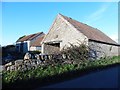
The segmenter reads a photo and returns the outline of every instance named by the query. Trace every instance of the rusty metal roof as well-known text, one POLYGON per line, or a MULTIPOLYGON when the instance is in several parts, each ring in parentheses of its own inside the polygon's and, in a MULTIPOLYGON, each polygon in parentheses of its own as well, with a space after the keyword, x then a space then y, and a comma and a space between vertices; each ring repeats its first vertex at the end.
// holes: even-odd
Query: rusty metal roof
POLYGON ((17 42, 21 42, 31 40, 35 38, 41 34, 43 34, 43 32, 38 32, 40 33, 36 33, 34 34, 28 35, 22 38, 17 40, 17 42))
POLYGON ((44 33, 42 36, 38 37, 35 41, 31 43, 31 46, 41 46, 41 42, 43 39, 45 35, 44 33))
POLYGON ((88 25, 75 20, 66 16, 64 16, 60 14, 62 17, 75 27, 75 28, 86 36, 87 36, 88 39, 99 41, 113 44, 118 44, 114 41, 109 37, 99 30, 88 25))

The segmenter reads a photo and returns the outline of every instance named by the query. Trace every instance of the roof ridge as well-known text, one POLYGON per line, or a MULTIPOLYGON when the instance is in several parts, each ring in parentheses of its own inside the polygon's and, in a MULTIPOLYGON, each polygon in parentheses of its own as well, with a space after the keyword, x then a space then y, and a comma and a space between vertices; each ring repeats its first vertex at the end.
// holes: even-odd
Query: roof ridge
MULTIPOLYGON (((33 33, 35 34, 44 33, 42 32, 36 32, 38 33, 33 33)), ((27 36, 32 35, 34 34, 28 34, 30 35, 25 35, 27 36)))
POLYGON ((17 40, 16 42, 20 42, 18 41, 22 42, 20 41, 26 41, 30 39, 31 40, 36 34, 38 36, 40 34, 45 34, 42 32, 39 32, 37 33, 27 35, 24 35, 26 36, 22 38, 17 40))
POLYGON ((35 33, 34 35, 29 38, 29 40, 33 40, 31 39, 35 38, 40 35, 44 33, 42 32, 38 32, 40 33, 35 33))
POLYGON ((104 33, 100 30, 89 25, 85 23, 80 22, 74 19, 73 19, 70 17, 65 16, 59 13, 60 17, 61 16, 71 24, 79 31, 85 35, 85 37, 86 35, 88 39, 91 39, 104 42, 117 44, 117 43, 104 33))
POLYGON ((60 15, 65 19, 68 21, 66 18, 63 17, 66 17, 70 19, 75 21, 84 25, 86 25, 97 30, 100 30, 98 29, 93 27, 85 23, 83 23, 72 18, 61 14, 59 12, 59 16, 60 15))

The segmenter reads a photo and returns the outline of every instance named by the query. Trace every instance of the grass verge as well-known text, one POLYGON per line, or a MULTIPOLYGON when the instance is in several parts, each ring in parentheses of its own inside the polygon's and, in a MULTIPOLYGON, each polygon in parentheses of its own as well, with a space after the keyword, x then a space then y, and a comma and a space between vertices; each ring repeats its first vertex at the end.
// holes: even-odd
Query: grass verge
POLYGON ((97 71, 105 68, 113 66, 118 65, 120 64, 120 56, 115 56, 111 58, 101 59, 102 60, 87 61, 89 60, 79 63, 81 64, 67 64, 59 65, 59 64, 55 66, 39 67, 36 69, 29 70, 25 71, 13 71, 9 72, 9 71, 2 72, 2 81, 3 89, 8 88, 6 89, 11 88, 27 88, 31 89, 42 86, 51 84, 52 83, 58 82, 59 81, 63 81, 68 79, 72 79, 73 77, 77 77, 93 71, 97 71))

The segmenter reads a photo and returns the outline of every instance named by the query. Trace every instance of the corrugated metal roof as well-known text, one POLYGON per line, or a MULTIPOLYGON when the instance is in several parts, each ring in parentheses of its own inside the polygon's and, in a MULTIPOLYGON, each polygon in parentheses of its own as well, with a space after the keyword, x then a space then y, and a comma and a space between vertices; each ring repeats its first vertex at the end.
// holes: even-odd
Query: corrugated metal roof
POLYGON ((36 33, 34 34, 28 35, 22 38, 17 40, 17 42, 21 42, 34 39, 36 37, 40 35, 41 34, 43 34, 43 32, 38 32, 40 33, 36 33))
POLYGON ((39 37, 32 43, 31 42, 31 46, 41 46, 41 42, 43 39, 45 35, 43 35, 39 37))
POLYGON ((64 16, 60 14, 62 17, 75 27, 75 28, 86 36, 88 37, 88 39, 99 41, 113 44, 118 44, 114 41, 109 37, 99 30, 90 26, 86 24, 84 24, 73 19, 66 16, 64 16))

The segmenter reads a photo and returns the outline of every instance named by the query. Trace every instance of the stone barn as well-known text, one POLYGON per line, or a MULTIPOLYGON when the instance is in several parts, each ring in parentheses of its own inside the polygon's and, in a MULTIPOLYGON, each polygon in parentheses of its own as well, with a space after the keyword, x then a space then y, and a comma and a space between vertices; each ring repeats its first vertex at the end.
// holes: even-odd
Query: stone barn
POLYGON ((94 49, 94 53, 93 51, 91 52, 93 55, 97 55, 99 57, 110 56, 114 56, 118 55, 118 49, 120 45, 118 44, 102 32, 96 28, 94 28, 88 25, 77 21, 69 17, 58 14, 49 31, 45 37, 44 38, 42 42, 42 53, 45 54, 52 54, 61 51, 63 48, 71 46, 70 45, 70 43, 74 45, 79 45, 78 43, 82 42, 80 43, 86 42, 84 43, 94 49), (96 51, 100 51, 99 53, 96 51))

